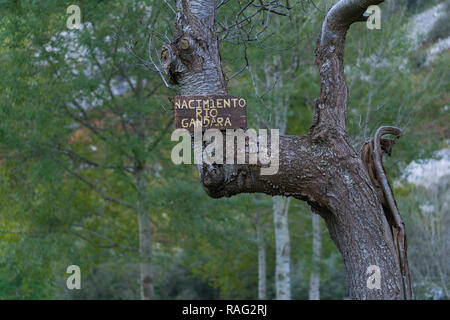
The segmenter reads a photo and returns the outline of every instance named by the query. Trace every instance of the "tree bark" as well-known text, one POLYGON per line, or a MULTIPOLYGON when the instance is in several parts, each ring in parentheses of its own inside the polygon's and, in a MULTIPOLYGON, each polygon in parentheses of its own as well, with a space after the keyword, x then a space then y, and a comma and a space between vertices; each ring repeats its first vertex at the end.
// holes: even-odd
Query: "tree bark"
POLYGON ((135 170, 135 175, 138 188, 138 204, 137 208, 139 231, 139 246, 140 268, 140 278, 141 300, 152 300, 154 297, 153 274, 152 265, 152 243, 151 222, 148 209, 147 200, 144 195, 146 184, 144 173, 142 167, 135 170))
POLYGON ((266 254, 264 237, 263 226, 261 219, 260 213, 256 213, 256 228, 257 236, 258 258, 258 300, 265 300, 266 298, 266 254))
MULTIPOLYGON (((291 196, 307 202, 324 220, 331 236, 343 256, 350 296, 355 299, 409 299, 405 283, 405 271, 401 268, 391 226, 385 215, 380 197, 377 193, 363 162, 351 145, 346 130, 346 120, 348 101, 348 91, 344 74, 344 49, 346 32, 352 23, 364 20, 364 13, 368 6, 379 4, 384 0, 341 0, 330 9, 325 18, 316 51, 316 63, 319 69, 321 81, 321 93, 316 101, 314 122, 309 133, 303 136, 280 136, 279 171, 275 175, 260 176, 260 165, 226 165, 204 164, 199 167, 199 174, 204 188, 210 196, 215 198, 243 193, 265 193, 271 195, 291 196), (367 269, 375 264, 381 272, 381 287, 376 289, 369 287, 367 269)), ((163 63, 173 83, 178 84, 183 95, 223 94, 227 92, 219 52, 215 26, 216 0, 177 0, 178 9, 173 42, 163 47, 162 56, 163 63)))
POLYGON ((320 218, 318 214, 313 214, 312 217, 313 246, 312 251, 312 264, 313 264, 311 273, 310 277, 309 290, 309 300, 320 300, 320 270, 321 248, 321 237, 320 218))
POLYGON ((275 287, 277 301, 278 300, 291 300, 290 267, 290 244, 288 224, 288 211, 290 198, 276 196, 273 200, 273 207, 274 229, 275 233, 276 255, 275 287))

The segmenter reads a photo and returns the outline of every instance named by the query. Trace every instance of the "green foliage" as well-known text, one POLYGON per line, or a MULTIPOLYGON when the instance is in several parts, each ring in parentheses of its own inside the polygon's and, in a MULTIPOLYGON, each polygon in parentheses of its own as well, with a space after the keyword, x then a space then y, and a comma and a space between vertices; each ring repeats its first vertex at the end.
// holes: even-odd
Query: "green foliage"
MULTIPOLYGON (((83 30, 66 30, 66 3, 59 1, 4 1, 0 2, 0 71, 0 299, 139 299, 139 270, 137 205, 144 207, 152 222, 156 297, 162 299, 254 299, 257 295, 257 261, 255 213, 262 215, 266 247, 268 298, 274 298, 275 255, 271 198, 267 196, 245 195, 216 200, 207 196, 198 181, 197 169, 193 166, 175 166, 170 159, 172 116, 167 98, 176 94, 164 86, 158 73, 144 67, 138 57, 146 58, 149 26, 161 37, 153 44, 158 48, 173 29, 173 15, 162 1, 78 1, 85 24, 83 30), (78 264, 82 271, 82 291, 68 291, 65 285, 67 265, 78 264), (144 170, 146 186, 140 189, 135 174, 137 168, 144 170)), ((398 125, 406 130, 387 165, 390 177, 399 177, 406 164, 413 160, 430 156, 432 152, 445 146, 444 140, 448 135, 448 112, 442 107, 448 104, 448 54, 444 55, 431 66, 424 67, 405 37, 405 26, 410 13, 426 7, 430 1, 403 2, 382 21, 382 30, 367 30, 363 24, 351 27, 346 48, 346 75, 350 91, 348 130, 356 149, 382 125, 398 125)), ((320 91, 318 73, 314 65, 314 51, 325 8, 324 2, 316 1, 319 9, 306 5, 292 8, 290 18, 264 14, 264 21, 255 29, 235 29, 232 37, 221 42, 221 52, 231 94, 248 99, 249 127, 273 127, 276 122, 269 111, 287 100, 287 134, 305 134, 312 123, 314 100, 320 91), (283 85, 273 89, 261 85, 276 72, 285 75, 283 85)), ((293 201, 289 212, 291 241, 292 297, 306 300, 312 266, 311 212, 302 202, 293 201)), ((326 299, 342 299, 347 296, 342 258, 322 225, 321 296, 326 299)), ((411 217, 424 200, 405 185, 397 190, 401 212, 405 212, 409 224, 417 228, 418 222, 411 217)), ((219 22, 234 16, 240 9, 237 0, 219 9, 219 22)), ((437 277, 428 277, 419 296, 426 297, 426 286, 437 285, 437 277)), ((409 237, 415 246, 420 242, 413 235, 426 232, 420 229, 409 237)))
POLYGON ((440 0, 401 0, 400 3, 401 5, 406 6, 406 7, 410 13, 420 13, 420 12, 429 8, 441 2, 440 0))

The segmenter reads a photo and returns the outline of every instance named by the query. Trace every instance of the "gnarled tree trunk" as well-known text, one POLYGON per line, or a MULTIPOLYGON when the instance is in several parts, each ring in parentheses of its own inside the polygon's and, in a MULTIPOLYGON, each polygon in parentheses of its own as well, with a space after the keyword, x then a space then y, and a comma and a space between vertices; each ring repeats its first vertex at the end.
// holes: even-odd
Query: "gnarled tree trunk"
MULTIPOLYGON (((368 6, 379 4, 384 0, 341 0, 330 9, 325 18, 316 52, 316 63, 319 69, 321 81, 321 92, 316 102, 314 123, 306 136, 280 136, 279 171, 275 175, 260 176, 260 165, 226 165, 204 164, 199 168, 200 178, 207 193, 214 198, 239 194, 260 192, 271 195, 292 196, 305 201, 325 220, 329 233, 343 256, 350 296, 355 299, 411 299, 408 268, 406 263, 406 244, 400 249, 398 238, 402 223, 394 223, 388 217, 382 204, 389 190, 379 195, 364 163, 351 145, 346 130, 346 120, 348 101, 348 92, 344 75, 344 49, 346 32, 352 23, 364 20, 364 13, 368 6), (380 288, 374 288, 367 283, 370 274, 366 274, 368 267, 374 265, 379 268, 381 277, 380 288)), ((179 0, 173 42, 164 46, 162 53, 163 63, 173 83, 178 84, 182 95, 223 94, 227 92, 221 61, 216 31, 216 0, 179 0)), ((381 174, 378 164, 375 171, 381 174)))

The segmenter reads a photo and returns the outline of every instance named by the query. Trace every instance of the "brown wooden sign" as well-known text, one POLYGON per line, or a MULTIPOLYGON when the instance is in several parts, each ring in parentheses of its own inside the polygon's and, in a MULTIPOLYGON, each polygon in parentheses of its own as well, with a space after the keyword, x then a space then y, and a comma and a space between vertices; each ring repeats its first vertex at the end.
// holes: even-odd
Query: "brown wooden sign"
POLYGON ((225 95, 209 95, 207 96, 177 96, 173 98, 175 118, 175 129, 182 128, 194 131, 194 128, 202 126, 203 130, 212 128, 216 128, 222 130, 229 129, 246 128, 246 99, 225 95))

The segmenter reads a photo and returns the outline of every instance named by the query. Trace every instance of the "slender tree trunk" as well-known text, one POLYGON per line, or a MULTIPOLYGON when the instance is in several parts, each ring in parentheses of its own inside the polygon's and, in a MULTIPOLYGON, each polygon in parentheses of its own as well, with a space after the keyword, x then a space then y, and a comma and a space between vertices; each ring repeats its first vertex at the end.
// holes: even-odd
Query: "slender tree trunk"
MULTIPOLYGON (((264 81, 260 80, 258 76, 258 72, 255 72, 254 77, 256 79, 253 83, 256 95, 259 96, 261 91, 268 93, 269 97, 266 102, 266 107, 270 113, 269 118, 266 109, 258 115, 256 123, 258 127, 266 127, 269 122, 273 128, 278 128, 281 135, 285 133, 287 125, 287 112, 289 104, 289 95, 282 95, 284 73, 287 71, 283 69, 282 59, 280 55, 275 55, 272 57, 266 57, 262 69, 264 72, 264 81)), ((274 224, 275 232, 275 245, 277 249, 285 246, 289 247, 289 233, 288 228, 280 229, 280 226, 288 226, 288 214, 284 215, 282 208, 287 201, 286 212, 288 209, 289 204, 287 199, 283 199, 279 197, 273 197, 273 217, 274 221, 278 221, 278 224, 274 224)), ((290 278, 289 265, 290 255, 284 256, 280 248, 276 254, 276 275, 275 279, 276 285, 276 295, 277 299, 291 299, 286 297, 285 292, 290 292, 290 278)), ((280 19, 275 19, 278 23, 280 19)))
MULTIPOLYGON (((290 198, 276 196, 278 197, 273 197, 273 212, 275 239, 276 255, 275 287, 276 299, 281 300, 290 300, 290 294, 291 290, 290 281, 290 242, 288 224, 288 213, 290 198)), ((264 64, 265 78, 265 91, 274 96, 267 101, 268 106, 271 111, 271 122, 273 128, 278 128, 281 135, 285 134, 287 125, 287 111, 289 104, 289 96, 281 94, 284 78, 282 60, 280 55, 275 55, 270 59, 266 59, 264 64)))
POLYGON ((266 300, 266 254, 264 236, 263 228, 263 224, 261 220, 261 214, 257 212, 256 217, 256 228, 257 236, 258 258, 258 300, 266 300))
POLYGON ((151 223, 149 215, 149 209, 147 200, 144 195, 146 188, 146 183, 143 169, 136 169, 136 178, 138 189, 138 209, 139 239, 140 274, 141 300, 150 300, 154 298, 153 276, 152 263, 152 242, 151 223))
POLYGON ((291 300, 290 268, 290 244, 288 222, 288 211, 290 200, 290 198, 277 196, 273 198, 273 212, 275 233, 276 255, 275 287, 277 300, 291 300))
MULTIPOLYGON (((384 193, 378 193, 370 172, 350 143, 346 127, 348 92, 344 72, 344 53, 346 33, 351 24, 366 20, 364 13, 369 6, 379 4, 384 0, 340 0, 327 13, 317 45, 316 60, 320 75, 321 91, 315 106, 314 122, 308 134, 301 136, 280 136, 279 147, 279 170, 277 174, 260 176, 261 165, 228 165, 204 164, 199 167, 199 175, 205 190, 211 197, 216 198, 244 193, 265 193, 270 195, 291 196, 307 202, 325 221, 331 237, 343 256, 350 295, 353 299, 410 299, 411 295, 406 253, 406 239, 398 213, 394 212, 395 222, 390 218, 382 204, 389 203, 391 210, 394 202, 392 192, 389 192, 380 163, 380 135, 375 137, 376 171, 384 193), (374 266, 380 272, 380 286, 373 287, 369 280, 374 266)), ((227 94, 225 77, 223 73, 216 30, 216 0, 178 0, 175 32, 172 42, 163 46, 162 62, 173 83, 179 85, 181 94, 190 95, 227 94)))
POLYGON ((312 271, 310 276, 309 291, 309 300, 320 300, 320 265, 319 265, 321 257, 321 237, 320 218, 318 214, 313 214, 312 217, 313 242, 312 257, 312 271))

